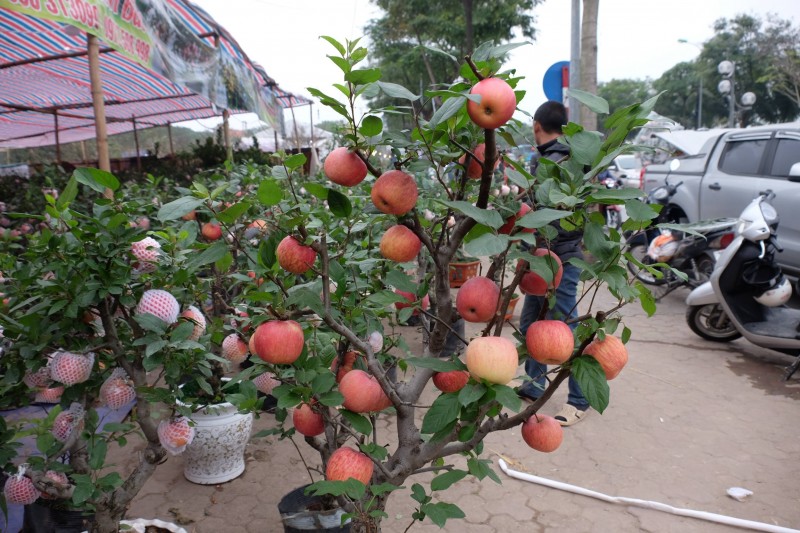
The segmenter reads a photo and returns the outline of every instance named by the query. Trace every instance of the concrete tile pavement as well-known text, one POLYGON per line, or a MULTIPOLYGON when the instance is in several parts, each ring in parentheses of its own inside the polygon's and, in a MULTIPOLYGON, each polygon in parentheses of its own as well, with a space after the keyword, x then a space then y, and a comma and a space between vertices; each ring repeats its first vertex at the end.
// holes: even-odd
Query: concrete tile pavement
MULTIPOLYGON (((647 318, 640 308, 624 308, 624 322, 635 332, 629 345, 630 363, 611 384, 611 404, 604 414, 593 413, 578 425, 566 429, 562 448, 551 454, 536 453, 523 443, 518 429, 488 436, 485 455, 495 460, 502 455, 515 469, 611 495, 653 500, 671 505, 800 529, 800 377, 786 383, 780 382, 782 367, 790 359, 739 341, 720 346, 707 342, 692 334, 683 320, 683 294, 675 293, 660 304, 656 317, 647 318), (727 496, 725 490, 734 486, 749 488, 755 494, 741 503, 727 496)), ((131 507, 129 516, 154 517, 182 522, 190 532, 209 533, 282 531, 276 506, 282 495, 309 480, 293 444, 267 437, 250 443, 247 453, 247 469, 239 479, 217 486, 197 486, 183 479, 181 457, 172 458, 158 469, 131 507)), ((456 532, 523 531, 593 532, 632 531, 697 533, 737 531, 741 529, 652 510, 614 504, 509 478, 496 468, 503 484, 466 478, 438 497, 461 506, 467 519, 450 521, 443 530, 456 532)), ((405 489, 391 497, 383 530, 402 533, 410 523, 415 504, 405 489)), ((564 386, 543 411, 553 415, 567 397, 564 386)), ((298 445, 309 465, 319 465, 315 452, 298 440, 298 445)), ((255 424, 254 431, 273 426, 274 417, 264 414, 255 424)), ((403 333, 412 347, 419 347, 419 333, 410 328, 403 333)), ((378 424, 383 439, 392 440, 387 418, 378 424)), ((410 531, 441 531, 428 522, 414 525, 410 531)), ((406 486, 431 479, 428 473, 409 480, 406 486)), ((425 391, 433 399, 435 390, 425 391)))

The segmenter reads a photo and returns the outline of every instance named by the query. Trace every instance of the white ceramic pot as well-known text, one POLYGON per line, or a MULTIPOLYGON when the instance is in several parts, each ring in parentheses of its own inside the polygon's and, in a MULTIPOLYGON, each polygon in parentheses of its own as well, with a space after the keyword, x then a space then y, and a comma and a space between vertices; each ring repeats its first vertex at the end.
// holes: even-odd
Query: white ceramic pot
POLYGON ((253 413, 239 414, 233 404, 225 403, 208 406, 192 414, 191 418, 195 424, 195 437, 183 454, 184 460, 184 475, 188 481, 199 484, 214 484, 226 482, 239 476, 245 469, 244 451, 251 434, 253 419, 253 413))
POLYGON ((130 520, 120 520, 121 532, 126 532, 145 533, 148 527, 154 527, 167 530, 173 533, 188 533, 185 529, 177 525, 156 519, 134 519, 130 520))

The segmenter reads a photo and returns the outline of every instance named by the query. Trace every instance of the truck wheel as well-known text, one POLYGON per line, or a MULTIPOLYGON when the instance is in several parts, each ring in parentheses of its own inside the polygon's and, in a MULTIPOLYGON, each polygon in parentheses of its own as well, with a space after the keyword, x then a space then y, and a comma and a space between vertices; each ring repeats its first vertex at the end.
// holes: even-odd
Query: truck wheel
POLYGON ((687 309, 686 318, 688 325, 693 332, 704 339, 715 342, 729 342, 742 336, 736 329, 728 316, 719 304, 707 304, 700 306, 691 306, 687 309))

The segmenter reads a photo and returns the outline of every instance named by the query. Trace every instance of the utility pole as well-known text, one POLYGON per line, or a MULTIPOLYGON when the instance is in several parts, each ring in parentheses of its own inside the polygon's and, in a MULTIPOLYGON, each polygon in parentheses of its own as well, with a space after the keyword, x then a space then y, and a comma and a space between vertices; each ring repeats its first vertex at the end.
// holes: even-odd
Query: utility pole
MULTIPOLYGON (((571 15, 570 65, 569 76, 569 85, 570 89, 576 89, 580 88, 580 60, 581 52, 580 48, 581 40, 581 0, 572 0, 571 15)), ((569 119, 574 122, 579 123, 578 102, 575 98, 570 96, 568 99, 569 119)))

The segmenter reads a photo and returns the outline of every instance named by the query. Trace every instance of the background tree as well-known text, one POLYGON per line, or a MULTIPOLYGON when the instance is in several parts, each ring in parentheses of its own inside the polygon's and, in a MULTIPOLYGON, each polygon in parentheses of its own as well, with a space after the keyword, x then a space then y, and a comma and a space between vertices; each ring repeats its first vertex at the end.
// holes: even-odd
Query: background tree
MULTIPOLYGON (((583 10, 581 28, 580 89, 593 94, 597 94, 597 27, 599 0, 583 0, 583 10)), ((580 106, 580 123, 586 130, 597 130, 597 115, 585 106, 580 106)))
MULTIPOLYGON (((613 79, 607 82, 598 83, 597 94, 603 98, 608 102, 610 112, 612 113, 619 109, 628 105, 632 101, 643 101, 648 98, 652 83, 649 79, 644 80, 628 78, 622 79, 613 79)), ((604 131, 599 123, 600 131, 604 131)))

